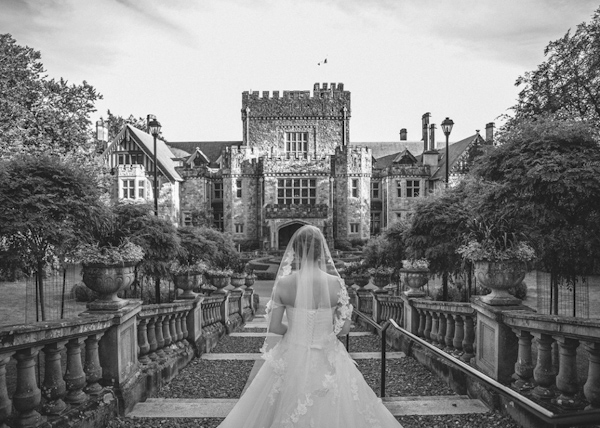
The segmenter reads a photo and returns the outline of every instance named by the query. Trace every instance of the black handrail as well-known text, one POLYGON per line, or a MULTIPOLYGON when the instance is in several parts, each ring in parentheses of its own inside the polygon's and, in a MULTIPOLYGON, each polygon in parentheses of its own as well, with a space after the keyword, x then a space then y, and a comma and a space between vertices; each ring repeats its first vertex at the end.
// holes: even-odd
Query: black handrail
POLYGON ((392 319, 388 320, 400 333, 453 363, 462 371, 477 378, 501 393, 508 396, 532 412, 541 419, 552 426, 568 426, 595 423, 600 419, 600 410, 588 410, 577 412, 572 412, 557 414, 550 411, 529 399, 484 374, 467 364, 455 358, 449 357, 448 354, 415 335, 402 328, 392 319))

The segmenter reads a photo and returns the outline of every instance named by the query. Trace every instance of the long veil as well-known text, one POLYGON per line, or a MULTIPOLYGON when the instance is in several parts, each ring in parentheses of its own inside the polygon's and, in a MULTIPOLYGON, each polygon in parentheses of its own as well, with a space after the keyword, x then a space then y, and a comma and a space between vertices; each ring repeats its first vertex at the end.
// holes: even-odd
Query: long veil
MULTIPOLYGON (((293 300, 294 324, 294 336, 299 340, 306 340, 309 345, 316 332, 320 336, 330 334, 334 329, 333 323, 329 326, 332 330, 324 331, 323 325, 319 326, 321 331, 315 332, 313 323, 315 312, 327 311, 331 312, 337 301, 337 294, 343 286, 343 281, 336 269, 324 236, 318 227, 307 225, 297 230, 292 237, 283 255, 275 281, 270 301, 267 305, 267 327, 270 323, 270 314, 273 308, 281 304, 280 295, 295 296, 293 300)), ((270 332, 268 327, 266 341, 261 351, 268 352, 280 340, 281 336, 275 335, 270 332)), ((289 305, 286 309, 286 313, 289 323, 290 313, 289 305)))

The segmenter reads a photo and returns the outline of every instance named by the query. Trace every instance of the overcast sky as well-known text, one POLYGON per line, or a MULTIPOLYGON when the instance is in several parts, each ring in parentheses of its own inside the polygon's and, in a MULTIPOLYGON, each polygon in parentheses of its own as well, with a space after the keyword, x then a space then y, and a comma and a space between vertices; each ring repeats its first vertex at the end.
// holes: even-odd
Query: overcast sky
POLYGON ((163 125, 163 135, 170 141, 241 140, 241 91, 311 90, 315 82, 342 82, 352 94, 351 142, 399 140, 399 128, 407 127, 409 140, 419 140, 422 113, 432 112, 432 122, 439 124, 447 115, 456 122, 450 141, 460 140, 495 120, 513 105, 519 90, 513 85, 518 76, 542 63, 544 46, 581 22, 589 20, 600 3, 596 0, 183 0, 0 0, 0 33, 11 33, 18 43, 38 49, 50 77, 62 77, 77 84, 86 79, 105 97, 97 105, 94 121, 110 109, 113 114, 143 116, 153 112, 163 125), (317 65, 327 57, 327 65, 317 65))

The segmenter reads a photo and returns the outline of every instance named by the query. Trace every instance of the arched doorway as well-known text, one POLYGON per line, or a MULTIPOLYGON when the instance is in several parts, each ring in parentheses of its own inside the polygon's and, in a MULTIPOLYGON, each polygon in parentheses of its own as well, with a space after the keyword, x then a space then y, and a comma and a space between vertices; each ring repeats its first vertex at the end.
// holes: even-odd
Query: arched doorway
POLYGON ((278 237, 279 249, 285 249, 294 233, 300 228, 306 224, 300 223, 292 223, 288 225, 279 229, 278 233, 278 237))

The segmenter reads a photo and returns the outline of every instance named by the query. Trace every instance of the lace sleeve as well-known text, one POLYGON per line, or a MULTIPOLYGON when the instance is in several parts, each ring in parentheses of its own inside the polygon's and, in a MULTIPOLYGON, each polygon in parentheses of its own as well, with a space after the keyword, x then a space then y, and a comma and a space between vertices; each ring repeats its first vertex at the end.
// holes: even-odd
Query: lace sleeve
POLYGON ((342 329, 346 321, 351 318, 353 307, 349 302, 349 297, 346 288, 342 286, 338 294, 338 300, 335 311, 334 316, 334 332, 337 336, 342 329))

